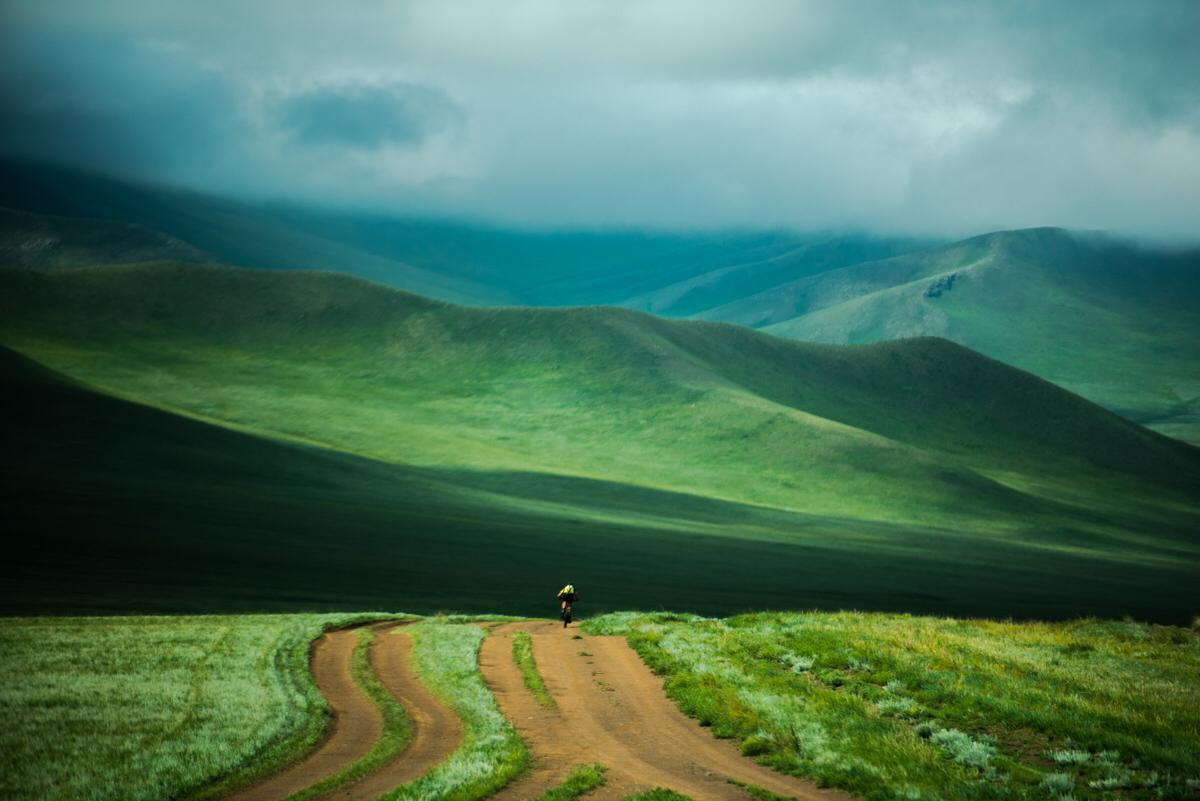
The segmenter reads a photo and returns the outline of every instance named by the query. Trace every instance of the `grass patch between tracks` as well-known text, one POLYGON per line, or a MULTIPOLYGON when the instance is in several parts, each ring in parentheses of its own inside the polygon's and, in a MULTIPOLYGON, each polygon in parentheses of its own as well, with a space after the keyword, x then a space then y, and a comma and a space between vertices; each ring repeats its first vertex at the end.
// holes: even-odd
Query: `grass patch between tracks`
POLYGON ((605 777, 606 767, 599 764, 591 764, 578 767, 560 784, 538 797, 535 801, 572 801, 601 786, 605 783, 605 777))
POLYGON ((693 801, 690 798, 668 789, 659 787, 638 795, 629 797, 623 801, 693 801))
POLYGON ((383 684, 371 665, 369 656, 372 645, 377 635, 375 630, 367 628, 359 631, 351 666, 354 680, 380 712, 383 722, 382 734, 369 752, 360 759, 333 775, 288 797, 287 801, 304 801, 361 778, 385 765, 404 749, 413 733, 412 723, 403 707, 383 684))
POLYGON ((507 784, 526 768, 529 756, 525 745, 498 708, 479 671, 478 654, 485 632, 478 626, 430 621, 408 627, 407 632, 413 639, 413 665, 425 685, 455 711, 463 721, 464 742, 451 756, 425 775, 381 797, 390 801, 414 801, 434 798, 443 801, 473 801, 487 797, 507 784))
POLYGON ((717 620, 684 615, 620 613, 591 620, 584 627, 592 634, 622 634, 664 681, 666 691, 682 710, 722 737, 737 738, 744 753, 774 768, 872 799, 1039 799, 1070 796, 1079 800, 1109 798, 1119 789, 1121 799, 1193 798, 1200 782, 1200 630, 1117 621, 1083 620, 1059 624, 1002 622, 855 613, 762 613, 717 620))
POLYGON ((521 672, 524 683, 539 704, 545 708, 555 708, 556 704, 553 698, 549 693, 539 672, 533 655, 531 636, 526 632, 516 632, 513 636, 512 654, 514 660, 521 672))

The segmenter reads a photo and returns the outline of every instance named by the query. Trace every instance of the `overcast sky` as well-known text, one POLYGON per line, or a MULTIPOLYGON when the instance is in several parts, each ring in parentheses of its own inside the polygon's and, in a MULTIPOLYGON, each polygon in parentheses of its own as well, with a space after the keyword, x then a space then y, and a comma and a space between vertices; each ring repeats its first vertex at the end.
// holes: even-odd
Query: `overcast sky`
POLYGON ((0 153, 78 163, 122 175, 240 195, 336 203, 404 213, 464 216, 534 225, 841 228, 942 235, 1036 225, 1109 229, 1138 235, 1197 238, 1200 212, 1200 1, 848 2, 655 0, 534 1, 168 2, 164 0, 0 0, 0 153))

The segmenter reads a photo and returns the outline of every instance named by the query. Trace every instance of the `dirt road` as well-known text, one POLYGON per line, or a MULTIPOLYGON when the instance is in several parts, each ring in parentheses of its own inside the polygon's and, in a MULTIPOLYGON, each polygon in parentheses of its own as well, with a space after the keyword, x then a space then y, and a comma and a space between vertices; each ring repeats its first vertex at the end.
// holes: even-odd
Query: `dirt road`
POLYGON ((763 787, 777 794, 807 801, 850 801, 851 796, 774 772, 741 755, 734 743, 715 739, 708 730, 682 714, 664 695, 661 679, 653 675, 621 637, 574 637, 580 633, 550 621, 501 625, 484 642, 481 654, 481 669, 502 710, 528 744, 536 760, 532 771, 492 798, 496 801, 528 801, 559 782, 577 765, 596 762, 608 767, 606 786, 586 797, 586 801, 616 801, 656 786, 666 787, 700 801, 747 801, 747 793, 727 780, 734 779, 763 787), (529 632, 540 673, 559 708, 546 710, 538 704, 525 687, 511 654, 513 631, 529 632))

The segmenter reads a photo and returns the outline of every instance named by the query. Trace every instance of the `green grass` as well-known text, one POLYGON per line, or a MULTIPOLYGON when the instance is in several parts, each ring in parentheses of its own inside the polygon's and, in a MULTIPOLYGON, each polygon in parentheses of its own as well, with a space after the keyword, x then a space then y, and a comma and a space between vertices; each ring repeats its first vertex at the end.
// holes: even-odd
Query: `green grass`
POLYGON ((596 764, 579 766, 559 785, 542 794, 534 801, 574 801, 604 784, 606 768, 602 765, 596 764))
POLYGON ((554 699, 549 693, 539 672, 532 651, 532 638, 527 632, 517 632, 513 634, 512 654, 513 658, 520 670, 524 683, 539 704, 545 708, 552 708, 556 706, 554 699))
POLYGON ((0 620, 0 668, 7 678, 0 690, 0 795, 9 799, 73 798, 130 801, 171 797, 213 798, 282 766, 315 744, 322 736, 329 714, 308 670, 309 644, 322 630, 363 619, 359 614, 214 617, 30 618, 0 620))
POLYGON ((271 444, 164 417, 155 426, 187 447, 170 449, 139 431, 151 414, 77 395, 71 414, 58 414, 62 388, 16 392, 7 435, 21 446, 6 471, 14 516, 36 544, 30 561, 60 581, 53 589, 16 574, 7 603, 79 609, 81 603, 221 604, 218 608, 260 608, 302 590, 304 604, 544 613, 540 582, 580 566, 602 609, 654 604, 667 595, 682 607, 707 612, 820 605, 1057 617, 1103 612, 1182 621, 1196 612, 1197 450, 1157 437, 1034 378, 942 341, 925 340, 852 348, 796 344, 725 326, 674 323, 619 310, 464 310, 338 276, 153 265, 52 274, 2 272, 2 339, 76 379, 194 418, 277 440, 271 444), (124 550, 176 572, 162 593, 143 591, 73 559, 78 540, 110 542, 114 572, 124 550), (147 552, 126 518, 134 505, 147 526, 177 533, 147 552), (229 586, 201 593, 204 561, 233 567, 229 586), (195 513, 181 523, 159 499, 168 490, 195 513), (298 540, 313 544, 284 561, 257 558, 298 540), (398 582, 388 562, 401 556, 413 568, 398 582), (267 576, 238 572, 251 558, 267 563, 267 576), (108 602, 87 578, 127 597, 108 602), (346 540, 322 544, 332 520, 346 540), (330 586, 330 573, 356 578, 342 587, 330 586), (77 503, 56 502, 67 486, 77 503), (81 410, 104 424, 81 425, 81 410), (173 568, 172 549, 189 557, 173 568))
POLYGON ((788 796, 783 796, 761 787, 752 784, 730 779, 730 783, 740 787, 746 791, 747 795, 759 801, 796 801, 788 796))
POLYGON ((744 752, 773 767, 873 799, 1042 798, 1071 786, 1074 798, 1104 798, 1108 788, 1122 788, 1123 798, 1188 797, 1200 775, 1200 637, 1194 629, 1091 620, 1057 624, 1002 622, 852 613, 762 614, 719 620, 676 615, 630 613, 595 619, 584 625, 589 632, 625 634, 642 657, 666 679, 666 691, 685 712, 711 727, 716 736, 737 738, 744 752))
POLYGON ((381 797, 390 801, 437 799, 441 801, 474 801, 485 798, 503 787, 525 769, 529 756, 524 744, 498 709, 479 672, 477 655, 485 632, 476 625, 427 621, 405 629, 413 639, 413 665, 425 685, 458 714, 464 725, 464 739, 459 749, 425 775, 381 797))
POLYGON ((688 797, 665 788, 654 788, 652 790, 629 797, 623 801, 693 801, 688 797))
POLYGON ((404 749, 412 735, 412 723, 403 707, 379 679, 370 663, 369 652, 372 644, 378 635, 373 629, 365 628, 358 631, 358 638, 352 659, 352 677, 380 712, 383 726, 381 735, 367 754, 342 770, 317 783, 288 797, 287 801, 302 801, 322 795, 336 788, 361 778, 388 763, 404 749))

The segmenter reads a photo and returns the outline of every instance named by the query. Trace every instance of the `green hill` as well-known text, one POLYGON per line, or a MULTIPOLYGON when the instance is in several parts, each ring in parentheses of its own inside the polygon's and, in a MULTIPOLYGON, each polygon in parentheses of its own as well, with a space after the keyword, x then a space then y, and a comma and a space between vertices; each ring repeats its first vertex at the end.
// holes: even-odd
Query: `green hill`
POLYGON ((1041 376, 1136 421, 1195 442, 1200 436, 1200 303, 1200 251, 1148 249, 1099 235, 1072 234, 1056 228, 994 233, 941 248, 823 273, 700 315, 758 326, 786 338, 837 343, 863 343, 905 337, 934 335, 944 337, 1041 376))
MULTIPOLYGON (((792 343, 729 325, 674 322, 620 309, 475 309, 458 307, 331 274, 271 272, 161 264, 49 272, 0 271, 3 342, 80 381, 160 407, 296 443, 322 446, 449 483, 450 501, 428 496, 403 513, 483 520, 524 514, 543 521, 505 537, 519 559, 562 538, 572 564, 584 540, 596 548, 595 568, 610 586, 635 554, 649 554, 646 585, 609 594, 622 602, 666 591, 712 610, 799 602, 893 607, 902 598, 936 608, 962 604, 1012 614, 1105 608, 1171 609, 1176 616, 1195 606, 1200 452, 1134 425, 1039 379, 942 340, 924 339, 855 347, 792 343), (781 560, 770 572, 771 602, 753 591, 768 554, 781 560), (713 570, 723 559, 739 571, 714 588, 713 570), (595 527, 615 526, 623 542, 596 540, 595 527), (1071 586, 1046 578, 1071 575, 1071 586)), ((434 558, 447 572, 487 570, 483 557, 456 564, 434 558)), ((514 608, 492 594, 479 608, 514 608)))

